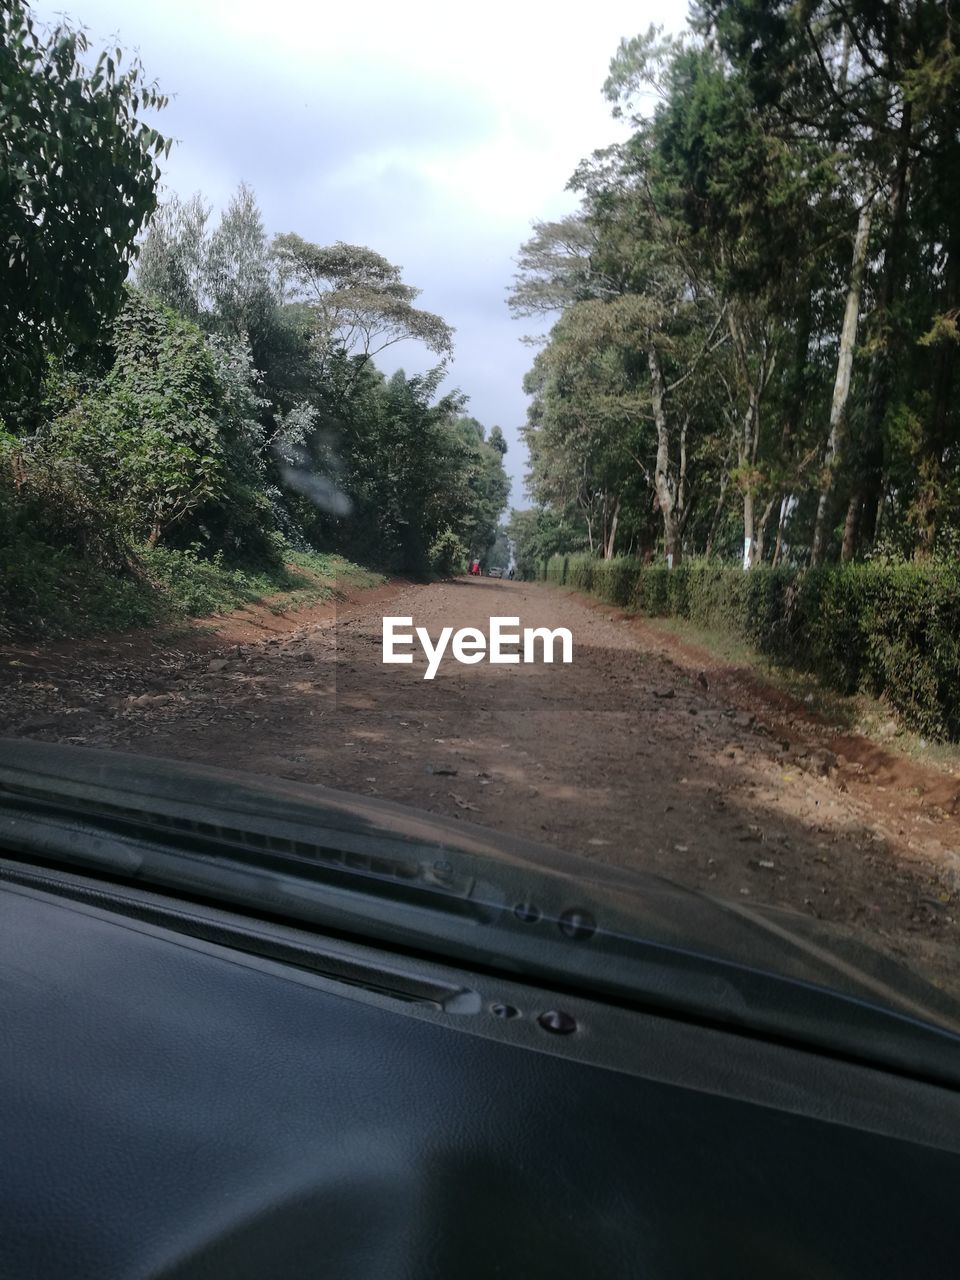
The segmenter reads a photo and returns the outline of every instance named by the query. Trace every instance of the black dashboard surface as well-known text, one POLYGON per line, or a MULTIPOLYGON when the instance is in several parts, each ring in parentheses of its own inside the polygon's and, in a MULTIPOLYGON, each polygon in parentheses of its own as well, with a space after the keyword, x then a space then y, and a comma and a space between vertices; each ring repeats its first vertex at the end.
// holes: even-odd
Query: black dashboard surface
MULTIPOLYGON (((311 983, 292 970, 35 891, 0 885, 0 1276, 5 1280, 175 1280, 517 1277, 953 1277, 958 1273, 960 1157, 930 1141, 914 1142, 576 1060, 545 1036, 542 1053, 451 1025, 432 1024, 385 1000, 373 1004, 311 983)), ((957 1150, 956 1099, 944 1091, 945 1148, 957 1150)), ((830 1084, 813 1066, 810 1093, 830 1084)))

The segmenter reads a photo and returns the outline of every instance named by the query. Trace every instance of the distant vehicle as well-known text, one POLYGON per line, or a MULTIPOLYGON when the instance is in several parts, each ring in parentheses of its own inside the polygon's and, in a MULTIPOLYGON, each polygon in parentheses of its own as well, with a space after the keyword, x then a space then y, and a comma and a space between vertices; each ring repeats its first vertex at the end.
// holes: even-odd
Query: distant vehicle
POLYGON ((489 569, 487 576, 493 578, 502 578, 503 574, 502 568, 494 567, 489 569))

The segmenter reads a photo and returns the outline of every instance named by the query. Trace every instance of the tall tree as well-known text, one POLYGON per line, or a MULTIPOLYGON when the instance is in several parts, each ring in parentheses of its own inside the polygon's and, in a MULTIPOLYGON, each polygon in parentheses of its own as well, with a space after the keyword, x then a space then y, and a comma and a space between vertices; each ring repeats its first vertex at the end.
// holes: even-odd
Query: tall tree
POLYGON ((442 358, 452 350, 452 328, 438 316, 413 306, 420 291, 402 281, 400 268, 368 248, 341 243, 326 247, 315 245, 292 233, 275 237, 273 248, 287 297, 304 305, 310 317, 318 347, 324 355, 342 351, 356 358, 359 367, 389 347, 402 341, 417 340, 442 358))
POLYGON ((166 102, 135 59, 124 70, 122 50, 103 51, 89 67, 87 35, 62 24, 47 32, 37 25, 23 0, 10 0, 0 7, 0 236, 4 257, 0 283, 0 417, 15 429, 29 423, 48 355, 94 346, 123 303, 123 285, 134 255, 136 236, 155 207, 159 157, 169 152, 170 143, 141 117, 164 106, 166 102))
POLYGON ((844 510, 841 556, 849 560, 864 539, 869 543, 875 535, 884 485, 885 421, 901 364, 910 349, 901 300, 909 269, 911 209, 918 211, 947 179, 947 160, 956 149, 956 101, 960 91, 960 60, 956 51, 960 26, 953 8, 936 0, 820 0, 799 6, 784 0, 758 7, 747 0, 707 0, 699 6, 698 26, 712 35, 742 71, 758 106, 772 117, 790 147, 813 141, 837 156, 839 181, 850 191, 853 221, 846 229, 852 249, 830 420, 824 435, 826 460, 812 545, 813 561, 823 558, 835 516, 844 510), (865 381, 855 394, 849 374, 854 352, 855 313, 864 299, 869 309, 864 326, 869 362, 865 381), (921 188, 915 180, 922 170, 926 180, 921 188))

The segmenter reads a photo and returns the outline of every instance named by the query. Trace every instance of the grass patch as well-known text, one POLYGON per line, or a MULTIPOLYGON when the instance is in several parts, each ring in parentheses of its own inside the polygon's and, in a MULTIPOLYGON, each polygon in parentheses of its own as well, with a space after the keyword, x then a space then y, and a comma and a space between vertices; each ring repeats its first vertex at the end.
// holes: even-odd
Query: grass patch
POLYGON ((791 697, 830 724, 881 742, 886 747, 911 758, 956 771, 960 766, 960 745, 941 741, 931 741, 903 724, 887 703, 864 692, 844 695, 826 686, 813 674, 784 665, 759 652, 739 637, 725 630, 701 626, 686 619, 671 617, 653 617, 630 610, 636 616, 643 616, 645 624, 653 629, 709 651, 714 658, 745 669, 791 697), (886 731, 893 720, 897 723, 896 733, 891 737, 886 731))
POLYGON ((285 557, 287 563, 304 572, 326 581, 333 581, 338 589, 352 587, 357 589, 374 587, 383 584, 385 578, 383 574, 354 563, 337 554, 312 551, 302 552, 290 550, 285 557))
POLYGON ((0 550, 0 639, 80 637, 107 630, 115 630, 152 625, 161 620, 166 612, 161 594, 131 573, 86 559, 72 549, 21 540, 0 550))
POLYGON ((22 538, 0 551, 0 640, 77 638, 105 632, 169 624, 179 619, 224 614, 251 602, 264 603, 279 614, 331 599, 345 589, 379 585, 384 577, 339 556, 281 548, 276 562, 266 565, 230 565, 222 557, 206 558, 195 549, 138 548, 130 565, 115 568, 84 557, 73 549, 22 538))

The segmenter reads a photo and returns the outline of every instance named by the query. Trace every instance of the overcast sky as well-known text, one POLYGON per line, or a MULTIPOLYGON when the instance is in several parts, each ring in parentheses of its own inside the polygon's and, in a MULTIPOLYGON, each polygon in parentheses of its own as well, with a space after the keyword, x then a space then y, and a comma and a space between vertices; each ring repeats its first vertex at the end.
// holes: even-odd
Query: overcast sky
MULTIPOLYGON (((177 141, 165 170, 165 185, 183 196, 199 189, 219 210, 242 179, 253 185, 269 232, 294 231, 314 242, 348 241, 367 245, 403 267, 405 280, 423 290, 418 304, 440 314, 456 328, 455 360, 444 389, 457 386, 470 396, 469 411, 488 426, 501 424, 508 441, 513 505, 526 505, 521 484, 525 462, 517 431, 527 412, 521 381, 533 353, 518 340, 531 324, 511 320, 504 301, 518 247, 535 219, 556 217, 576 205, 564 186, 579 159, 622 135, 600 91, 618 41, 656 22, 676 31, 684 24, 686 0, 658 0, 641 4, 602 0, 575 6, 521 1, 470 6, 424 0, 327 4, 302 0, 167 0, 133 10, 128 0, 34 0, 34 14, 48 22, 61 12, 88 29, 91 39, 138 50, 148 72, 173 99, 157 124, 177 141)), ((403 344, 380 359, 382 369, 424 370, 431 359, 413 344, 403 344)))

